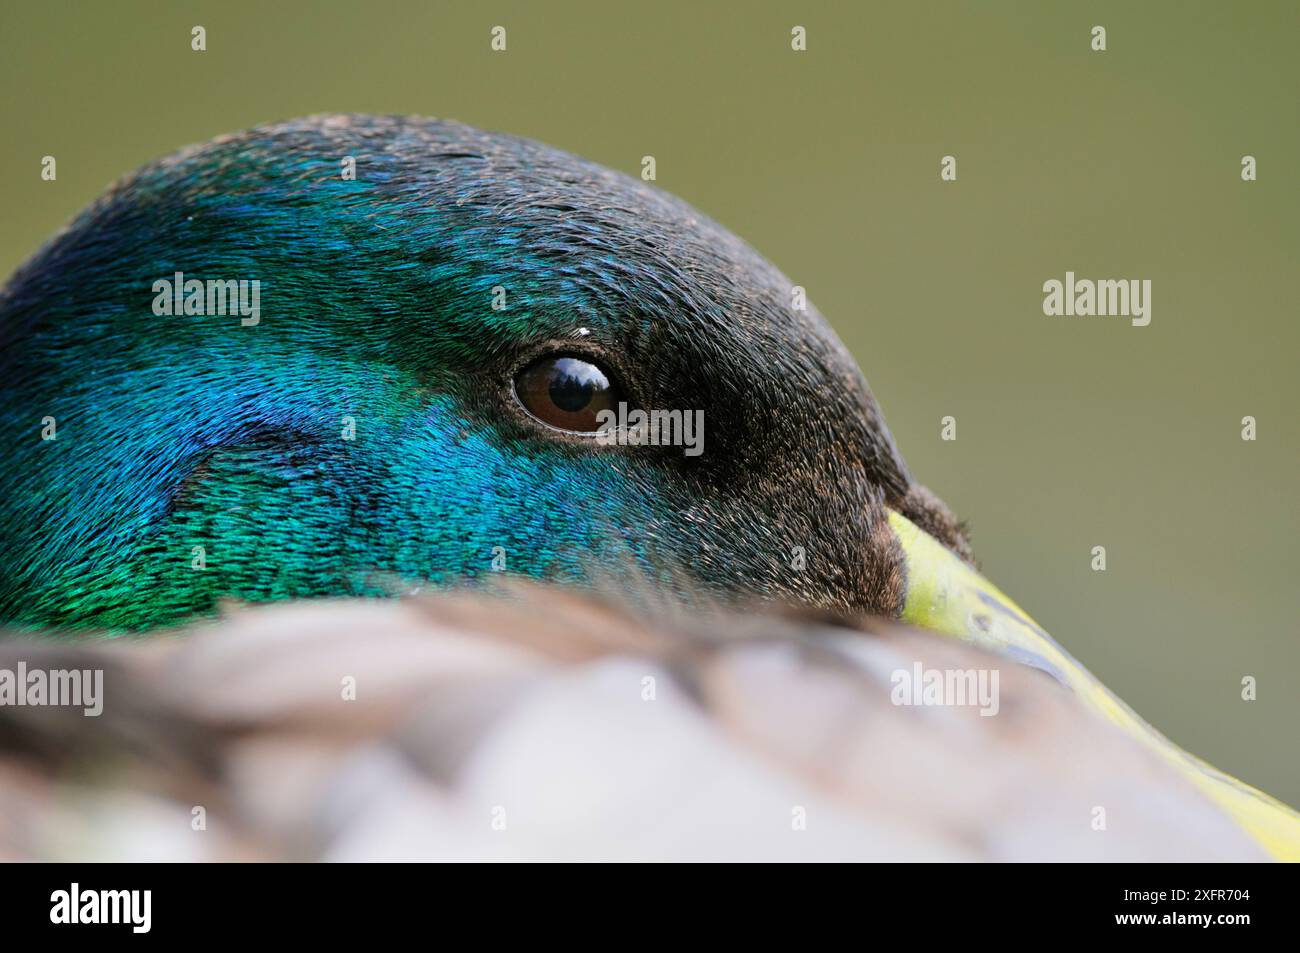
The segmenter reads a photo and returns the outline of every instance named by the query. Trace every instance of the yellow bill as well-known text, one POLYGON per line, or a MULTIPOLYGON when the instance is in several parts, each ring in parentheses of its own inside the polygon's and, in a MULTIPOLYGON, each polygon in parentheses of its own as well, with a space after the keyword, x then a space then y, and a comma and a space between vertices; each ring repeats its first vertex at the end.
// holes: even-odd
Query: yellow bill
POLYGON ((1300 861, 1300 814, 1278 801, 1185 752, 1145 722, 1089 672, 1011 600, 976 571, 902 515, 890 511, 891 524, 905 552, 908 569, 908 585, 902 621, 963 640, 1050 674, 1087 704, 1166 760, 1217 804, 1277 860, 1300 861))

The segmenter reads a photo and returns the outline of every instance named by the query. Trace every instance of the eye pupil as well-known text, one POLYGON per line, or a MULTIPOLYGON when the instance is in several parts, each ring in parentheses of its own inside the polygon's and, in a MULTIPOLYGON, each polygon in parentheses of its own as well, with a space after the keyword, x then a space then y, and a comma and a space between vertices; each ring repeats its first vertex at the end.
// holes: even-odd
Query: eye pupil
POLYGON ((590 378, 584 379, 565 366, 577 363, 569 359, 563 359, 555 363, 555 372, 551 380, 549 391, 551 399, 555 405, 565 412, 575 413, 585 408, 591 401, 595 387, 590 378))

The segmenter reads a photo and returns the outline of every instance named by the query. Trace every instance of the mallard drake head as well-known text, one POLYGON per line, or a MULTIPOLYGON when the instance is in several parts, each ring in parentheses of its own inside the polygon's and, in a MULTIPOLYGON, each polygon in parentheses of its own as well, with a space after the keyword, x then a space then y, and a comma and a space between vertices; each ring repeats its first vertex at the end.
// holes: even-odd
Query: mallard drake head
POLYGON ((0 595, 0 616, 6 623, 143 629, 213 610, 219 600, 378 594, 402 584, 453 583, 500 571, 567 583, 626 578, 723 601, 760 598, 829 610, 900 615, 909 571, 888 513, 900 514, 965 560, 969 545, 949 510, 910 477, 862 373, 820 314, 778 270, 725 229, 654 187, 537 143, 431 119, 326 115, 257 129, 174 154, 117 184, 17 273, 0 299, 4 423, 14 452, 0 474, 0 521, 12 559, 0 595), (661 412, 670 447, 607 438, 636 431, 635 411, 661 412), (602 429, 601 409, 618 419, 602 429))

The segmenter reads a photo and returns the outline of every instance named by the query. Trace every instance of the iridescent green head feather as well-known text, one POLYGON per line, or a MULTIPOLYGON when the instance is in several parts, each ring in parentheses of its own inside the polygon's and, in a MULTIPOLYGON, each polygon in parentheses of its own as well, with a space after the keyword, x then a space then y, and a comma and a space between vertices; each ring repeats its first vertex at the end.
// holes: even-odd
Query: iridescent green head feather
POLYGON ((642 183, 533 142, 418 118, 323 116, 253 130, 180 152, 121 181, 17 273, 0 296, 0 420, 10 453, 0 473, 0 521, 6 555, 0 586, 0 622, 140 630, 212 611, 221 598, 256 601, 327 595, 383 595, 395 585, 458 584, 498 571, 576 584, 632 574, 693 599, 768 599, 835 610, 896 614, 902 604, 902 560, 885 515, 891 507, 965 545, 944 507, 912 482, 858 368, 815 309, 796 302, 792 283, 741 241, 688 206, 642 183), (600 366, 634 407, 702 414, 706 451, 694 457, 675 447, 606 445, 547 426, 521 406, 514 386, 523 369, 550 355, 571 355, 600 366), (180 313, 160 287, 194 281, 260 282, 258 317, 180 313), (56 439, 41 439, 43 419, 54 420, 56 439))

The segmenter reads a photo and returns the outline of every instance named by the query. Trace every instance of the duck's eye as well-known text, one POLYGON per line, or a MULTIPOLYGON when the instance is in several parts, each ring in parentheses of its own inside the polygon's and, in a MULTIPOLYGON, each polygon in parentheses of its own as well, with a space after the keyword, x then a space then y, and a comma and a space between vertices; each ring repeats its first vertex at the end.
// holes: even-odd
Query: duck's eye
POLYGON ((593 433, 607 428, 607 418, 597 418, 601 411, 617 411, 620 395, 606 372, 595 364, 578 357, 553 355, 540 358, 518 374, 513 385, 517 398, 529 414, 545 424, 562 430, 583 433, 593 433))

